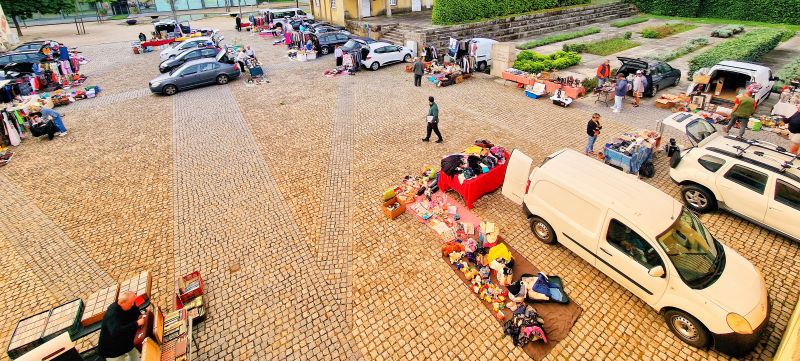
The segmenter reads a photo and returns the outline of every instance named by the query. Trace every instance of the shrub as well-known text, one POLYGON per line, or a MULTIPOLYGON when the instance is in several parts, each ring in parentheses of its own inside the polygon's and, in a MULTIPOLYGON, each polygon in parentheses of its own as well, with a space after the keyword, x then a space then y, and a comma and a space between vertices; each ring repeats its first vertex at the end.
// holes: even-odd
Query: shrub
POLYGON ((787 30, 783 30, 783 34, 780 40, 780 42, 784 42, 789 40, 790 39, 795 36, 796 32, 794 30, 790 30, 786 29, 787 30))
POLYGON ((659 39, 672 35, 694 29, 698 26, 682 23, 673 23, 655 27, 648 27, 644 28, 641 32, 642 37, 646 38, 659 39))
POLYGON ((529 51, 521 51, 513 65, 514 68, 531 73, 538 73, 552 69, 561 70, 580 63, 581 57, 577 53, 573 52, 558 51, 548 55, 544 55, 529 51))
POLYGON ((577 38, 601 32, 600 28, 593 27, 582 30, 574 32, 554 35, 546 37, 542 39, 535 40, 529 41, 517 46, 518 49, 525 50, 545 45, 577 38))
POLYGON ((602 56, 611 54, 632 48, 640 45, 640 43, 621 37, 616 37, 589 43, 564 44, 563 49, 565 51, 572 51, 578 53, 588 53, 602 56))
POLYGON ((756 61, 777 46, 784 31, 773 29, 758 29, 733 39, 726 41, 691 59, 689 63, 689 76, 699 69, 706 67, 710 67, 724 60, 756 61))
POLYGON ((562 46, 562 50, 566 52, 584 53, 587 52, 588 48, 587 44, 581 43, 578 43, 574 44, 565 44, 562 46))
POLYGON ((632 32, 628 31, 626 33, 625 31, 623 38, 626 39, 631 39, 632 35, 632 32))
POLYGON ((744 26, 735 24, 727 25, 720 28, 714 30, 711 35, 712 37, 727 38, 744 31, 744 26))
POLYGON ((610 23, 611 26, 619 28, 648 21, 649 19, 645 17, 636 17, 638 18, 634 18, 626 19, 610 23))
POLYGON ((800 24, 800 7, 796 0, 763 0, 755 1, 733 0, 694 0, 676 1, 654 0, 626 0, 627 2, 635 4, 640 11, 650 14, 684 17, 701 17, 757 21, 773 23, 800 24))
POLYGON ((591 0, 539 0, 535 1, 525 0, 437 0, 432 13, 432 22, 435 24, 445 25, 461 23, 476 20, 493 18, 545 9, 583 4, 587 4, 591 0))
POLYGON ((780 79, 776 81, 774 89, 777 91, 781 88, 788 84, 793 80, 800 79, 800 57, 798 57, 775 73, 775 75, 780 79))
POLYGON ((581 84, 587 91, 591 91, 597 87, 598 85, 598 81, 597 77, 591 76, 593 77, 588 77, 584 79, 581 83, 581 84))
POLYGON ((686 42, 680 47, 668 53, 655 56, 654 58, 662 61, 667 62, 681 57, 697 50, 709 44, 708 40, 704 38, 696 38, 690 40, 686 42))

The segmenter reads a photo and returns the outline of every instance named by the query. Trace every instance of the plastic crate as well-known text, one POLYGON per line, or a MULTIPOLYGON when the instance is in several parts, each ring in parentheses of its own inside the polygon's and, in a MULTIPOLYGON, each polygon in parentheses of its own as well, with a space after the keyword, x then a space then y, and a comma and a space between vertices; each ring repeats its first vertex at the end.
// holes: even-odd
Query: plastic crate
POLYGON ((526 90, 525 93, 526 96, 532 99, 537 99, 541 97, 540 95, 537 95, 531 92, 526 90))
POLYGON ((72 336, 79 330, 79 323, 84 307, 83 301, 79 299, 74 300, 63 304, 52 309, 47 321, 47 325, 45 329, 42 337, 44 341, 48 341, 57 336, 67 331, 72 336))
POLYGON ((13 332, 8 345, 7 354, 11 359, 15 359, 32 350, 43 343, 42 336, 46 327, 48 318, 50 314, 50 310, 33 315, 19 321, 13 332))
POLYGON ((178 290, 179 297, 182 304, 188 302, 196 297, 204 294, 204 283, 199 271, 195 271, 181 277, 179 281, 178 290))

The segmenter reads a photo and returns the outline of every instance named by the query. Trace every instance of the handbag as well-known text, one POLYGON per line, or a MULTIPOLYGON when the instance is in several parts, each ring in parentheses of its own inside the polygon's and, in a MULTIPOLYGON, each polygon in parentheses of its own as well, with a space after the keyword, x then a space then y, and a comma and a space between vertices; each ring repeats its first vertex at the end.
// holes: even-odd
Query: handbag
POLYGON ((433 116, 429 115, 426 118, 428 123, 432 123, 434 118, 433 116))

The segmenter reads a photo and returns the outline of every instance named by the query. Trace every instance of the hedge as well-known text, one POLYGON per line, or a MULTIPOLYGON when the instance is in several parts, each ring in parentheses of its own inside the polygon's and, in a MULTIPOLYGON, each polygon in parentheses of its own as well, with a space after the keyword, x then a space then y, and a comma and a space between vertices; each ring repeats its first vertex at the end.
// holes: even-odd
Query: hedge
POLYGON ((681 57, 697 50, 709 44, 708 40, 704 38, 695 38, 685 42, 682 46, 667 53, 655 56, 654 58, 661 61, 668 62, 681 57))
POLYGON ((758 29, 745 34, 739 37, 726 41, 691 59, 689 63, 689 76, 699 69, 712 66, 723 60, 756 61, 776 47, 779 43, 784 31, 773 29, 758 29))
POLYGON ((800 0, 760 0, 756 1, 736 0, 696 0, 676 1, 654 0, 625 0, 634 4, 643 12, 659 15, 686 17, 701 17, 756 21, 772 23, 800 24, 800 0))
POLYGON ((610 23, 611 26, 619 28, 648 21, 649 19, 645 17, 636 17, 638 18, 634 18, 626 19, 610 23))
POLYGON ((800 80, 800 57, 798 57, 778 71, 774 75, 780 79, 776 81, 774 89, 778 90, 788 84, 793 80, 800 80))
POLYGON ((744 31, 744 26, 736 24, 729 24, 717 29, 713 30, 711 36, 721 38, 727 38, 731 37, 736 34, 738 34, 744 31))
POLYGON ((462 23, 477 20, 494 18, 540 10, 582 4, 588 4, 591 0, 538 0, 534 1, 528 0, 437 0, 431 16, 433 24, 446 25, 462 23))
POLYGON ((517 46, 518 49, 525 50, 545 45, 577 38, 601 32, 600 28, 593 27, 582 30, 574 32, 554 35, 546 37, 542 39, 529 41, 517 46))
POLYGON ((549 55, 544 55, 536 53, 532 51, 521 51, 513 65, 513 68, 531 73, 538 73, 552 69, 561 70, 580 63, 582 57, 574 52, 557 51, 549 55))
POLYGON ((674 23, 670 24, 666 24, 661 26, 653 26, 645 27, 640 33, 643 38, 658 39, 664 38, 675 34, 695 29, 697 26, 689 24, 683 23, 674 23))

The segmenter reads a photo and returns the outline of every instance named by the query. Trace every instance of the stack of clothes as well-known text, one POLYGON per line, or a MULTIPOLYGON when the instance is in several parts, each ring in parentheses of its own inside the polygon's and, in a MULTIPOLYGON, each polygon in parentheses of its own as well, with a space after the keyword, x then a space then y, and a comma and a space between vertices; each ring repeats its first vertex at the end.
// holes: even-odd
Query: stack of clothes
POLYGON ((495 167, 506 162, 505 155, 505 150, 503 147, 495 146, 490 142, 485 140, 479 140, 472 146, 468 148, 462 153, 448 155, 441 160, 441 171, 452 177, 458 175, 459 182, 463 184, 464 181, 488 172, 495 167))

